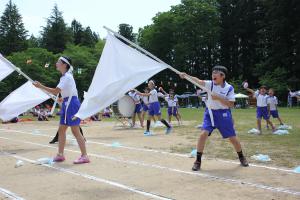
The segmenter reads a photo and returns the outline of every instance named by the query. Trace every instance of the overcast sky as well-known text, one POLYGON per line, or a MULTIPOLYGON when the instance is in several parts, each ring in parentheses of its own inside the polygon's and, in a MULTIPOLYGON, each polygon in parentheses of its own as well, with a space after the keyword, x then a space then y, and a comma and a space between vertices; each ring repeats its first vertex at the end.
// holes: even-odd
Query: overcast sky
MULTIPOLYGON (((12 0, 17 6, 21 15, 22 15, 25 26, 29 33, 38 36, 41 30, 41 26, 46 26, 46 18, 50 16, 52 10, 55 3, 57 3, 59 10, 63 12, 63 16, 66 23, 70 24, 74 18, 84 26, 90 26, 92 30, 100 34, 101 38, 105 37, 106 31, 102 28, 104 25, 114 30, 117 30, 120 23, 126 23, 132 25, 134 28, 134 32, 137 32, 139 28, 152 23, 152 18, 159 12, 168 11, 172 5, 176 5, 180 3, 180 0, 102 0, 12 0)), ((9 0, 0 0, 0 13, 2 14, 9 0)))

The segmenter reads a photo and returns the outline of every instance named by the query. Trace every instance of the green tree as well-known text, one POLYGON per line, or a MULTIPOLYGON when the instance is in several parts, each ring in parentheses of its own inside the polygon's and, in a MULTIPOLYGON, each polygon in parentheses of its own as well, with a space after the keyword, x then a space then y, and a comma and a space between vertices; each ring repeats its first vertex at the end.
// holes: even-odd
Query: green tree
POLYGON ((263 17, 263 7, 261 3, 262 1, 255 0, 251 1, 223 0, 219 0, 219 10, 221 18, 220 31, 221 63, 229 68, 232 77, 237 77, 241 75, 243 79, 248 79, 252 83, 258 81, 258 77, 254 74, 255 65, 259 62, 260 58, 259 51, 256 50, 259 48, 259 36, 258 31, 261 27, 262 24, 261 21, 263 17))
POLYGON ((37 38, 32 34, 28 40, 27 41, 28 48, 36 48, 40 47, 40 38, 37 38))
POLYGON ((134 42, 136 38, 134 33, 133 32, 133 28, 132 26, 128 24, 122 23, 123 24, 119 24, 119 29, 118 33, 123 36, 129 40, 134 42))
POLYGON ((25 30, 21 15, 19 13, 18 9, 15 4, 13 4, 11 0, 10 0, 6 6, 6 7, 0 20, 0 45, 1 53, 5 55, 9 55, 13 52, 21 51, 27 48, 26 38, 27 36, 27 31, 25 30))
POLYGON ((71 23, 71 27, 74 43, 76 45, 80 44, 83 36, 83 31, 84 31, 82 26, 80 22, 79 22, 74 19, 71 23))
MULTIPOLYGON (((59 74, 55 67, 55 64, 57 60, 58 56, 54 55, 53 53, 41 48, 28 48, 27 50, 15 53, 13 53, 6 58, 9 60, 17 67, 21 68, 20 69, 34 80, 38 80, 48 86, 53 87, 57 85, 59 78, 59 74), (44 68, 46 64, 50 64, 48 68, 44 68)), ((11 92, 26 82, 27 80, 16 72, 14 72, 1 82, 0 96, 0 100, 7 96, 11 92)))
POLYGON ((72 34, 70 28, 68 28, 64 21, 61 10, 60 12, 56 4, 55 4, 54 8, 53 8, 51 16, 47 19, 47 23, 46 27, 44 27, 42 33, 41 31, 42 39, 42 46, 46 48, 47 50, 52 52, 54 53, 58 53, 63 52, 64 48, 65 49, 68 42, 72 42, 72 34))
POLYGON ((96 33, 92 31, 90 27, 88 25, 88 28, 87 26, 83 32, 80 45, 91 47, 94 47, 97 42, 98 42, 99 38, 99 37, 96 33))
MULTIPOLYGON (((172 7, 170 11, 162 13, 158 13, 153 19, 153 24, 147 26, 140 30, 138 40, 141 46, 142 46, 163 60, 177 69, 202 78, 209 78, 209 74, 213 65, 219 62, 218 59, 219 23, 219 15, 216 1, 194 0, 183 0, 181 4, 172 7)), ((159 82, 169 88, 169 82, 175 82, 177 86, 176 90, 182 91, 186 90, 186 86, 188 83, 189 90, 195 88, 187 82, 181 81, 177 75, 165 71, 153 77, 159 82)), ((174 87, 172 84, 170 87, 174 87)))
POLYGON ((261 53, 261 59, 256 68, 256 73, 262 75, 271 71, 275 71, 278 67, 285 70, 289 76, 286 80, 291 87, 295 88, 300 87, 300 81, 299 77, 300 71, 300 2, 296 0, 279 0, 275 1, 267 0, 263 1, 264 11, 264 15, 262 21, 262 25, 259 31, 260 41, 260 48, 258 49, 261 53))
POLYGON ((82 24, 74 19, 71 24, 72 36, 73 36, 74 44, 77 45, 81 45, 90 47, 94 47, 97 42, 98 42, 99 38, 98 34, 92 31, 90 27, 89 26, 85 28, 81 25, 82 24))

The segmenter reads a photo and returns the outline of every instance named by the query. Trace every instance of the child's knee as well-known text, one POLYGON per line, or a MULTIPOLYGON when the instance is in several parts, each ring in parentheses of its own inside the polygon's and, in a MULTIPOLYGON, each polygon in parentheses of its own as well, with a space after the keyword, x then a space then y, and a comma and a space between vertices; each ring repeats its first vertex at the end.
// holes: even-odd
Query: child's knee
POLYGON ((198 138, 203 139, 207 139, 209 134, 207 131, 203 130, 202 132, 201 130, 200 137, 198 138))

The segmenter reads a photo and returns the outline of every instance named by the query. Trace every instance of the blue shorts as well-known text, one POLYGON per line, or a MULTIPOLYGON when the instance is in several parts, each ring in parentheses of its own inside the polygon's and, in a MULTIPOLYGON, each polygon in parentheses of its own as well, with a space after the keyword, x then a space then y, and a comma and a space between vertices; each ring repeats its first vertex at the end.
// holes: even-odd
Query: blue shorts
POLYGON ((279 118, 278 110, 271 110, 270 113, 270 115, 274 118, 279 118))
POLYGON ((148 114, 151 116, 157 115, 161 115, 160 107, 160 103, 158 102, 152 102, 154 103, 150 103, 149 106, 148 114))
POLYGON ((169 116, 174 115, 172 116, 177 116, 177 107, 168 107, 168 114, 169 116))
POLYGON ((268 108, 266 107, 257 107, 256 114, 257 119, 262 119, 262 118, 266 120, 270 119, 269 118, 268 112, 268 108))
POLYGON ((232 117, 230 109, 226 109, 212 110, 214 121, 214 126, 212 126, 210 116, 208 110, 209 109, 206 109, 204 115, 202 129, 208 131, 210 136, 214 129, 217 128, 221 134, 223 138, 227 138, 231 137, 236 136, 235 130, 234 129, 232 117))
POLYGON ((144 103, 142 110, 145 112, 149 110, 149 109, 148 105, 145 105, 144 103))
POLYGON ((142 105, 140 103, 135 105, 135 109, 134 113, 141 113, 142 109, 142 105))
POLYGON ((66 112, 67 101, 68 103, 68 97, 64 98, 61 109, 60 121, 60 125, 75 126, 81 125, 80 124, 81 120, 78 118, 74 119, 76 120, 71 120, 78 111, 81 105, 79 100, 77 96, 72 96, 71 99, 70 103, 66 112), (65 113, 66 115, 66 122, 65 119, 65 113))

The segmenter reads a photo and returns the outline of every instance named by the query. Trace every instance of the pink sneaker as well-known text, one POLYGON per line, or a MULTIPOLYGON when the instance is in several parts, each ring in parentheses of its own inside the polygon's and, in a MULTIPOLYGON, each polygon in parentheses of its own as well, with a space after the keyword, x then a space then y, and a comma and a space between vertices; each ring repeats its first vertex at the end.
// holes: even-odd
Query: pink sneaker
POLYGON ((65 159, 65 157, 60 155, 57 155, 53 158, 53 162, 63 162, 65 159))
POLYGON ((90 161, 88 157, 87 156, 83 156, 83 155, 79 158, 77 159, 72 163, 76 164, 80 164, 89 163, 90 161))

